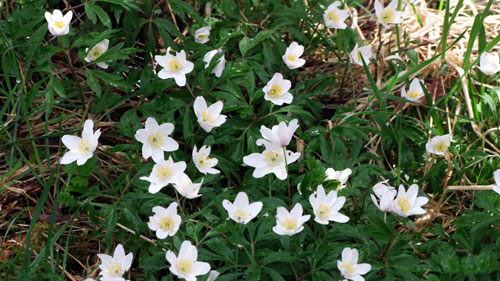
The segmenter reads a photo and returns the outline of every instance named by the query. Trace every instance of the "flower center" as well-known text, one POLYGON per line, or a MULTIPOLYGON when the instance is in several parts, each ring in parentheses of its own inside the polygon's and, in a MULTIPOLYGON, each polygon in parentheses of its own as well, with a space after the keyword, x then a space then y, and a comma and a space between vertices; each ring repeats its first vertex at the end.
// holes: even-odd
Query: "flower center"
POLYGON ((357 54, 358 61, 362 62, 362 55, 360 51, 358 51, 357 54))
POLYGON ((89 153, 91 149, 91 144, 88 140, 84 139, 82 139, 78 145, 78 150, 82 153, 89 153))
POLYGON ((297 227, 297 222, 295 220, 291 219, 285 219, 287 220, 283 223, 283 227, 288 230, 295 230, 297 227))
POLYGON ((55 21, 54 24, 56 27, 61 28, 65 27, 67 25, 62 21, 55 21))
POLYGON ((177 263, 177 270, 181 273, 185 275, 189 275, 192 271, 192 261, 188 259, 179 259, 177 263))
POLYGON ((391 9, 386 9, 382 11, 380 15, 381 17, 381 21, 384 23, 390 23, 394 22, 394 11, 390 10, 391 9))
POLYGON ((212 162, 212 158, 207 157, 204 153, 200 153, 202 154, 198 154, 198 161, 197 161, 199 166, 204 167, 210 166, 212 162))
POLYGON ((247 213, 240 209, 239 209, 235 211, 233 215, 236 220, 241 223, 242 222, 247 218, 247 213))
POLYGON ((273 85, 268 93, 268 95, 272 98, 279 98, 283 92, 281 87, 277 85, 273 85))
POLYGON ((153 148, 159 147, 163 145, 163 136, 161 134, 157 133, 154 134, 149 137, 149 142, 153 148))
POLYGON ((209 36, 205 34, 202 34, 198 35, 199 40, 200 39, 203 39, 208 37, 209 36))
POLYGON ((214 119, 208 112, 208 110, 202 113, 202 121, 206 122, 212 125, 216 124, 214 119))
POLYGON ((409 91, 408 96, 415 99, 418 98, 419 94, 418 92, 410 92, 409 91))
POLYGON ((411 208, 410 201, 409 203, 408 197, 404 196, 406 197, 400 197, 402 198, 398 199, 398 204, 402 211, 405 213, 409 212, 411 208))
POLYGON ((113 261, 109 264, 108 269, 109 274, 113 276, 121 276, 122 274, 122 268, 121 264, 118 263, 113 261))
POLYGON ((328 220, 330 212, 331 212, 329 208, 325 205, 321 204, 322 205, 319 205, 317 209, 318 217, 322 220, 328 220))
POLYGON ((103 53, 103 49, 100 47, 96 47, 91 51, 90 56, 93 60, 94 60, 101 56, 103 53))
POLYGON ((339 22, 339 19, 337 15, 334 11, 330 11, 327 15, 328 15, 328 17, 332 22, 337 23, 339 22))
POLYGON ((175 223, 173 219, 171 217, 167 216, 165 217, 163 217, 160 221, 160 226, 165 230, 170 233, 172 233, 174 229, 175 225, 175 223))
POLYGON ((434 147, 436 151, 442 153, 446 151, 448 147, 443 141, 438 141, 440 142, 436 143, 434 147))
POLYGON ((180 70, 180 66, 179 62, 176 59, 172 59, 169 64, 169 69, 174 72, 176 72, 180 70))
POLYGON ((171 168, 169 167, 164 167, 160 166, 157 171, 157 176, 163 181, 164 181, 168 180, 171 175, 171 168))
POLYGON ((345 265, 341 266, 349 272, 349 275, 353 275, 354 271, 354 269, 355 269, 353 264, 351 263, 345 263, 343 264, 345 265))
POLYGON ((289 61, 293 62, 297 61, 297 56, 293 55, 294 54, 289 54, 287 57, 289 61))
POLYGON ((280 156, 277 152, 271 151, 268 152, 264 154, 265 158, 269 165, 273 165, 274 166, 279 164, 280 160, 280 156))

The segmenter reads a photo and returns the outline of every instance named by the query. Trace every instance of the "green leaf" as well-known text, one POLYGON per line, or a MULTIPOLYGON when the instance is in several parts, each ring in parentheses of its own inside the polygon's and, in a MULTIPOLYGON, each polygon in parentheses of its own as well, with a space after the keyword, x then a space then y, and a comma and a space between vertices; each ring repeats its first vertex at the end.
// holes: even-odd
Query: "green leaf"
POLYGON ((92 91, 93 91, 96 93, 97 97, 101 97, 102 93, 101 87, 95 76, 92 74, 92 70, 88 69, 86 69, 86 73, 87 81, 92 91))

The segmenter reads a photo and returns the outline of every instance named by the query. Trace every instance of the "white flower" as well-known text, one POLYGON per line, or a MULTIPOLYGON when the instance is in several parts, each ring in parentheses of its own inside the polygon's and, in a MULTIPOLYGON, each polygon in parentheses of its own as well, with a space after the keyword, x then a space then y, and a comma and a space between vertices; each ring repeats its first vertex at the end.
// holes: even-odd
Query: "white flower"
POLYGON ((405 98, 411 101, 415 101, 416 102, 420 100, 425 94, 422 88, 420 83, 422 82, 423 84, 423 80, 415 78, 414 78, 410 84, 409 91, 407 94, 406 90, 404 85, 401 92, 401 97, 405 98))
POLYGON ((342 250, 342 261, 338 260, 337 263, 338 268, 344 278, 356 281, 362 281, 365 279, 361 275, 365 274, 371 270, 371 265, 367 263, 358 264, 358 259, 359 255, 357 249, 352 249, 347 247, 342 250))
POLYGON ((182 50, 174 56, 170 54, 171 47, 168 47, 167 50, 166 55, 162 56, 158 55, 155 56, 155 61, 164 68, 158 73, 158 77, 162 79, 174 78, 177 85, 181 87, 185 86, 186 82, 186 74, 190 73, 194 69, 194 64, 186 60, 186 53, 182 50))
POLYGON ((131 266, 133 258, 132 252, 127 255, 125 255, 124 247, 120 244, 118 244, 114 252, 113 257, 105 254, 98 254, 98 256, 102 262, 99 266, 101 270, 100 275, 102 281, 123 281, 125 280, 122 276, 131 266))
POLYGON ((303 224, 310 219, 310 215, 303 215, 303 209, 301 204, 297 203, 289 213, 284 207, 278 207, 276 216, 277 224, 272 230, 276 233, 280 235, 288 235, 290 236, 300 232, 304 229, 303 224))
POLYGON ((230 218, 237 223, 241 223, 246 224, 256 217, 261 210, 263 206, 262 202, 256 202, 249 205, 248 195, 244 192, 239 192, 236 197, 233 204, 227 200, 223 200, 222 204, 224 208, 228 213, 230 218))
POLYGON ((262 125, 260 131, 264 138, 273 144, 277 146, 283 147, 287 146, 290 142, 294 134, 298 127, 298 121, 299 120, 295 119, 290 122, 288 127, 284 121, 280 122, 279 125, 274 126, 270 129, 262 125))
POLYGON ((198 96, 195 100, 194 104, 194 108, 195 114, 198 118, 198 122, 203 129, 207 132, 210 132, 214 127, 218 127, 226 122, 226 115, 220 114, 223 107, 223 102, 219 101, 213 104, 208 108, 205 100, 203 96, 198 96))
POLYGON ((398 4, 398 0, 392 0, 390 4, 385 8, 382 7, 381 3, 377 0, 375 0, 375 12, 379 22, 381 24, 387 28, 390 28, 388 24, 398 24, 402 22, 403 20, 402 18, 404 14, 403 12, 397 11, 398 4))
POLYGON ((166 258, 170 265, 170 271, 179 278, 184 279, 188 281, 195 281, 197 280, 196 276, 203 275, 210 271, 210 265, 205 262, 198 262, 197 259, 198 253, 196 247, 192 245, 190 241, 185 240, 181 245, 178 256, 176 256, 173 252, 169 250, 166 254, 166 258))
MULTIPOLYGON (((101 55, 107 51, 109 46, 109 41, 108 39, 104 39, 104 40, 95 45, 89 52, 87 47, 85 51, 88 53, 85 59, 86 62, 91 62, 98 59, 101 55)), ((104 62, 100 62, 95 64, 104 69, 108 69, 108 65, 104 62)))
POLYGON ((174 125, 170 123, 165 123, 158 125, 157 121, 152 117, 148 117, 145 123, 145 129, 140 129, 136 131, 135 137, 139 142, 143 143, 142 150, 142 156, 146 159, 152 156, 152 158, 156 163, 164 159, 164 151, 168 152, 177 150, 179 146, 177 142, 173 139, 167 136, 172 133, 174 129, 174 125))
POLYGON ((93 120, 87 119, 84 124, 84 126, 82 134, 82 138, 76 136, 68 135, 63 136, 62 139, 63 144, 70 150, 64 154, 60 161, 61 164, 68 164, 77 161, 77 165, 83 165, 88 159, 92 158, 98 144, 98 139, 101 134, 100 129, 97 129, 94 134, 93 129, 93 120))
MULTIPOLYGON (((214 73, 217 78, 221 77, 225 64, 226 60, 223 54, 221 58, 220 56, 218 63, 212 71, 213 75, 214 73)), ((208 52, 204 55, 203 60, 205 63, 205 69, 208 68, 213 57, 222 52, 222 50, 221 49, 217 49, 208 52)))
POLYGON ((182 173, 176 180, 174 183, 174 186, 178 193, 187 198, 188 199, 192 199, 197 198, 201 196, 202 195, 198 193, 203 183, 203 178, 200 183, 193 183, 189 177, 184 173, 182 173))
POLYGON ((284 63, 286 64, 289 69, 295 69, 300 67, 304 65, 306 61, 305 60, 300 58, 304 51, 304 46, 300 45, 296 42, 293 42, 286 50, 286 51, 282 58, 283 58, 284 63))
POLYGON ((498 53, 487 53, 485 52, 481 54, 480 59, 480 64, 478 67, 479 70, 486 75, 493 75, 500 71, 500 68, 499 57, 498 53))
POLYGON ((263 89, 264 94, 264 99, 272 102, 277 105, 283 105, 283 103, 290 104, 293 99, 293 95, 288 92, 291 87, 291 82, 283 78, 282 74, 278 73, 275 73, 270 81, 266 85, 263 89))
POLYGON ((48 28, 50 33, 55 36, 59 36, 68 34, 69 32, 70 23, 73 15, 72 11, 68 11, 64 17, 59 9, 55 9, 52 14, 48 12, 45 12, 45 17, 48 23, 48 28))
POLYGON ((351 62, 355 63, 361 66, 363 66, 363 61, 362 63, 363 59, 368 66, 370 60, 373 55, 370 46, 366 46, 360 47, 358 49, 358 44, 357 42, 354 48, 351 52, 350 54, 350 58, 351 62))
POLYGON ((195 164, 195 165, 200 172, 204 174, 219 174, 220 172, 219 170, 212 168, 217 165, 218 161, 216 158, 212 158, 208 157, 210 155, 211 149, 209 146, 202 146, 198 152, 196 147, 195 145, 192 154, 192 158, 195 164))
POLYGON ((395 187, 394 187, 387 185, 387 184, 389 180, 385 180, 375 184, 372 188, 372 189, 376 196, 380 198, 387 190, 390 191, 396 191, 395 187))
POLYGON ((244 157, 243 156, 243 161, 246 165, 250 166, 255 167, 253 174, 254 178, 260 178, 270 173, 274 173, 278 179, 283 180, 287 178, 286 164, 290 164, 296 161, 300 157, 300 153, 294 153, 290 151, 286 150, 286 163, 285 160, 285 156, 282 147, 277 146, 266 140, 262 139, 257 141, 257 145, 264 145, 266 149, 261 153, 253 153, 244 157))
POLYGON ((500 169, 497 169, 494 173, 493 172, 494 176, 496 186, 494 188, 493 186, 493 191, 497 192, 500 196, 500 169))
POLYGON ((326 196, 323 186, 319 185, 317 188, 317 197, 312 194, 309 197, 309 201, 313 209, 315 216, 315 221, 321 224, 327 224, 331 221, 342 223, 346 223, 350 218, 338 212, 343 206, 346 200, 346 197, 337 197, 337 192, 332 190, 326 196))
POLYGON ((444 153, 448 151, 448 147, 450 146, 452 134, 447 134, 446 135, 433 137, 427 144, 426 142, 426 150, 430 153, 432 153, 438 155, 443 155, 444 153))
POLYGON ((209 274, 209 276, 207 280, 208 281, 214 281, 220 274, 219 272, 215 270, 211 270, 209 274))
POLYGON ((328 168, 325 172, 327 177, 326 180, 335 180, 340 182, 338 186, 337 185, 337 190, 343 189, 347 185, 345 185, 348 179, 352 172, 352 170, 348 168, 340 171, 336 171, 332 168, 328 168))
POLYGON ((370 195, 373 202, 375 204, 377 208, 383 212, 387 212, 392 211, 393 202, 397 192, 396 192, 395 188, 386 184, 389 180, 385 180, 378 183, 374 186, 372 188, 373 192, 375 193, 376 197, 372 194, 370 195), (380 203, 377 202, 377 197, 380 201, 380 203))
POLYGON ((176 202, 172 202, 166 209, 160 206, 155 206, 152 210, 155 214, 149 217, 148 226, 151 230, 156 231, 156 235, 159 239, 163 239, 169 236, 174 236, 178 230, 181 222, 181 217, 177 213, 177 209, 178 205, 176 202))
POLYGON ((341 2, 340 1, 336 1, 329 5, 327 9, 325 11, 323 15, 326 27, 331 28, 344 29, 348 26, 343 22, 348 18, 348 13, 346 10, 342 10, 338 8, 341 4, 341 2))
POLYGON ((403 217, 407 217, 413 215, 425 214, 426 213, 425 209, 420 208, 428 202, 428 198, 424 197, 417 197, 418 193, 418 187, 416 184, 412 184, 408 189, 408 192, 404 189, 403 185, 400 185, 397 196, 393 204, 392 211, 398 215, 403 217))
POLYGON ((186 167, 186 163, 183 161, 178 162, 174 162, 170 156, 168 160, 161 160, 157 162, 153 167, 151 174, 147 177, 142 177, 139 179, 148 181, 151 183, 149 187, 149 192, 154 194, 158 192, 162 188, 166 186, 171 183, 175 183, 178 179, 183 173, 186 167))
POLYGON ((199 43, 204 44, 208 42, 211 28, 210 26, 206 26, 198 29, 195 31, 195 41, 199 43))

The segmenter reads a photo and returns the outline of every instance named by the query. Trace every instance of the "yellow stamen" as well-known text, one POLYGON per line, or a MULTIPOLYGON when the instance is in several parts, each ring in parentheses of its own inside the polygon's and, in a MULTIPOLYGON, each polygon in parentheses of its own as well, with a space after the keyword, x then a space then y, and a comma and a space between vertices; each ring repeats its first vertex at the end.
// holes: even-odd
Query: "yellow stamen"
POLYGON ((383 23, 390 23, 394 22, 394 15, 395 17, 394 11, 393 11, 389 9, 385 9, 381 12, 380 16, 383 23))
POLYGON ((61 28, 65 27, 67 25, 62 21, 55 21, 54 24, 56 27, 61 28))
POLYGON ((167 216, 165 217, 164 217, 160 220, 160 224, 161 228, 162 228, 168 232, 171 233, 173 232, 175 226, 175 222, 174 221, 171 217, 167 216))
POLYGON ((349 263, 344 263, 342 267, 347 270, 348 270, 349 274, 352 275, 353 275, 355 269, 353 264, 349 263))
POLYGON ((149 139, 149 142, 153 148, 159 147, 163 145, 163 135, 159 134, 160 133, 156 133, 152 135, 151 135, 149 139))
POLYGON ((240 209, 239 209, 235 211, 233 215, 235 217, 237 221, 241 223, 242 222, 246 219, 247 215, 247 213, 240 209))
POLYGON ((168 66, 170 70, 176 72, 180 70, 180 66, 179 62, 175 59, 172 59, 169 64, 169 66, 168 66))
POLYGON ((418 92, 410 92, 409 91, 408 96, 415 99, 418 98, 419 94, 418 92))
POLYGON ((202 113, 202 121, 206 122, 212 125, 216 124, 214 119, 208 112, 208 110, 203 112, 202 113))
POLYGON ((265 158, 265 159, 268 163, 269 164, 274 166, 279 164, 280 160, 280 156, 277 152, 271 151, 268 152, 264 154, 265 158))
POLYGON ((163 180, 163 181, 168 180, 171 175, 171 168, 169 167, 160 166, 157 171, 157 176, 163 180))
POLYGON ((408 213, 410 211, 411 207, 410 203, 408 199, 408 197, 404 196, 406 197, 400 197, 402 198, 398 199, 398 204, 401 209, 404 213, 408 213))
POLYGON ((273 85, 268 93, 268 95, 272 98, 279 98, 283 92, 281 87, 277 85, 273 85))
POLYGON ((446 151, 448 147, 443 141, 438 141, 440 142, 436 143, 434 147, 436 151, 442 153, 446 151))
POLYGON ((294 54, 289 54, 287 57, 289 61, 293 62, 297 61, 297 56, 293 55, 294 54))
POLYGON ((121 276, 122 272, 122 268, 121 264, 118 263, 113 261, 113 262, 110 263, 108 269, 109 274, 113 276, 121 276))
POLYGON ((328 220, 329 216, 331 212, 328 206, 321 204, 323 205, 319 205, 317 210, 318 216, 321 220, 328 220))
POLYGON ((198 35, 199 40, 200 39, 203 39, 208 37, 209 36, 205 34, 202 34, 198 35))
POLYGON ((103 49, 99 47, 95 47, 92 51, 91 50, 90 57, 94 60, 101 56, 103 53, 103 49))
POLYGON ((284 228, 288 230, 295 230, 297 227, 297 222, 295 220, 291 219, 287 219, 283 224, 284 228))
POLYGON ((358 61, 362 62, 362 56, 361 52, 358 51, 357 53, 358 61))
POLYGON ((177 263, 177 271, 186 275, 190 274, 192 270, 192 261, 187 259, 179 259, 177 263))
POLYGON ((89 153, 91 149, 91 144, 88 140, 84 139, 82 139, 78 145, 78 150, 83 153, 89 153))
POLYGON ((204 167, 210 166, 212 162, 213 158, 207 157, 204 153, 200 153, 199 155, 198 153, 198 161, 197 161, 199 166, 204 167))
POLYGON ((330 11, 327 15, 330 20, 335 23, 338 23, 339 21, 339 19, 337 15, 334 11, 330 11))

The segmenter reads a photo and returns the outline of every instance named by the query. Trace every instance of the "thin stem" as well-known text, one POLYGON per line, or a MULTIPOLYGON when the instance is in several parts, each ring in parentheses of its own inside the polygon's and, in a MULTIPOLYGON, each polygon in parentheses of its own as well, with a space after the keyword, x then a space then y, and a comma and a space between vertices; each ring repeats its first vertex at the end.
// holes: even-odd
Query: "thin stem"
POLYGON ((70 55, 70 49, 65 47, 61 39, 60 38, 59 42, 66 56, 66 58, 70 66, 70 68, 73 78, 75 81, 80 94, 82 105, 85 109, 84 115, 82 117, 82 125, 86 117, 86 116, 88 112, 88 108, 86 105, 84 96, 82 88, 80 84, 77 76, 74 69, 70 55))
POLYGON ((289 173, 287 161, 286 154, 286 148, 284 147, 282 147, 284 156, 286 171, 287 175, 288 189, 288 197, 290 198, 291 202, 293 201, 291 197, 291 189, 289 173))

